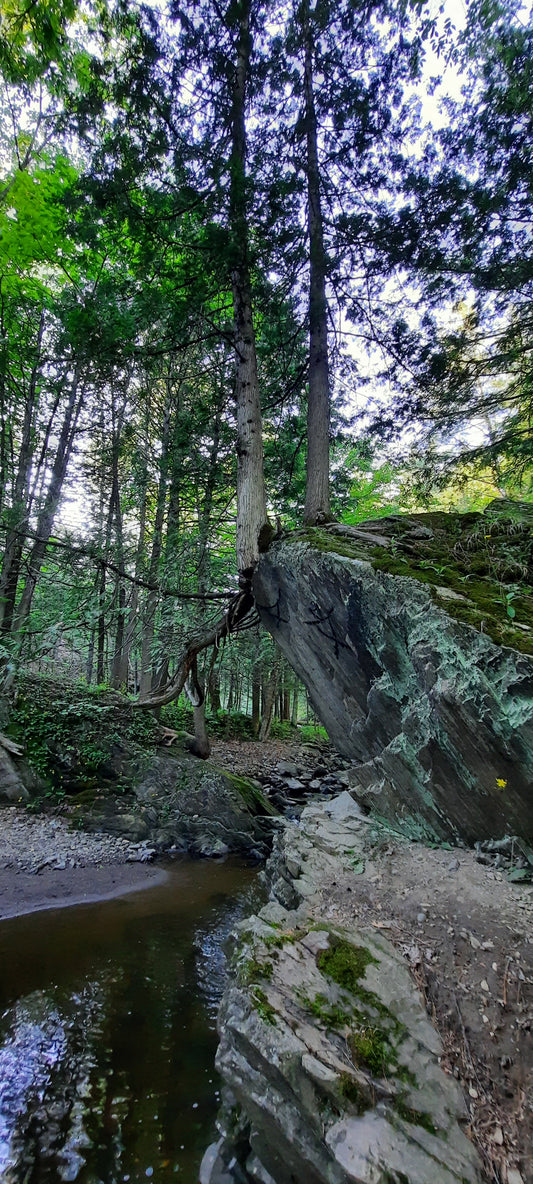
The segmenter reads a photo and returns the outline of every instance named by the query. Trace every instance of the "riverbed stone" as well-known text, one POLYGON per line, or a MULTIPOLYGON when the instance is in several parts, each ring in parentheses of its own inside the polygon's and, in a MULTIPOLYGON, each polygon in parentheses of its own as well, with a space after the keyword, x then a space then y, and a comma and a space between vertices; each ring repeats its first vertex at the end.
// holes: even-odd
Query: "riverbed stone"
POLYGON ((216 1064, 249 1123, 249 1147, 276 1184, 349 1184, 382 1184, 395 1178, 413 1184, 475 1184, 481 1177, 476 1153, 460 1126, 466 1119, 466 1107, 457 1083, 439 1068, 440 1040, 428 1019, 422 1001, 400 956, 383 937, 357 929, 314 929, 309 918, 295 930, 287 913, 282 930, 257 916, 241 924, 233 966, 233 981, 223 1000, 219 1022, 221 1038, 216 1064), (352 965, 351 987, 341 985, 332 974, 342 975, 352 965), (338 971, 345 957, 345 971, 338 971))

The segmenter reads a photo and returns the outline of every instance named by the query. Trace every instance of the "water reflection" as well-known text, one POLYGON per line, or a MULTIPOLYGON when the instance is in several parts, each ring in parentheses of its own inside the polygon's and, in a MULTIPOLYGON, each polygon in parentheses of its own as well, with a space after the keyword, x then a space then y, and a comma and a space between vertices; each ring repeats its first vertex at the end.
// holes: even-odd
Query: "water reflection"
POLYGON ((211 1136, 218 1097, 213 1061, 216 1044, 214 1018, 224 979, 223 940, 238 916, 251 910, 255 872, 232 864, 184 863, 172 869, 167 884, 111 902, 11 920, 0 925, 0 1157, 0 1179, 8 1184, 57 1184, 58 1180, 89 1184, 181 1180, 194 1184, 203 1151, 211 1136))

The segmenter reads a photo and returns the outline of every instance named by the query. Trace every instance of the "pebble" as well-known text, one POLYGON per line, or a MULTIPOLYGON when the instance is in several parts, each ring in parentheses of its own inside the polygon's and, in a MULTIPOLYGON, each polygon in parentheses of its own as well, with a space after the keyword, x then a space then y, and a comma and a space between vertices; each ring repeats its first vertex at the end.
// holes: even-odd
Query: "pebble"
POLYGON ((30 872, 35 874, 46 868, 60 871, 78 866, 121 863, 127 860, 143 861, 152 857, 153 852, 139 851, 139 844, 133 844, 122 838, 104 834, 94 834, 79 830, 71 830, 66 820, 39 815, 33 816, 24 810, 12 806, 2 808, 0 816, 0 868, 30 872))
POLYGON ((422 911, 417 914, 417 922, 419 923, 423 923, 426 919, 426 913, 422 911))

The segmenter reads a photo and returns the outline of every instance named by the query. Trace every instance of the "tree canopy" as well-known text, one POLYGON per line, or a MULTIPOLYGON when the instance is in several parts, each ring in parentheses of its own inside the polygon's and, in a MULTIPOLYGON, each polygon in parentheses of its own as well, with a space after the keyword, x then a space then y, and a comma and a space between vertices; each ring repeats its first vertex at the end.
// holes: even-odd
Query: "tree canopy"
MULTIPOLYGON (((176 0, 145 5, 132 0, 62 0, 24 4, 8 0, 0 17, 0 486, 2 667, 8 680, 19 661, 74 673, 163 701, 181 685, 177 673, 186 638, 202 635, 223 644, 218 605, 233 605, 231 626, 254 627, 249 573, 275 531, 336 516, 349 521, 438 499, 510 495, 531 491, 532 114, 532 28, 521 5, 471 0, 462 27, 417 0, 303 0, 265 6, 257 0, 176 0)), ((254 693, 253 650, 244 633, 239 644, 248 648, 250 702, 254 693)), ((217 703, 215 668, 208 658, 202 673, 217 703)), ((267 683, 277 665, 270 651, 263 666, 267 683)), ((233 658, 222 656, 228 688, 233 658)))

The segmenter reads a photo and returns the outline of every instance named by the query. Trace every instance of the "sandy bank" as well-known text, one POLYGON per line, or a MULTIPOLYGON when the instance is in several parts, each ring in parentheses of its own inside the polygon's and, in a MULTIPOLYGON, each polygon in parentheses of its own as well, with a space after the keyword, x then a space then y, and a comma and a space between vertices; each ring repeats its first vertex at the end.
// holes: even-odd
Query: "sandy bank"
POLYGON ((108 900, 127 893, 144 890, 162 884, 168 876, 164 868, 138 864, 109 864, 104 866, 90 866, 70 868, 63 870, 45 869, 35 874, 10 869, 0 870, 0 920, 42 910, 53 909, 108 900))

